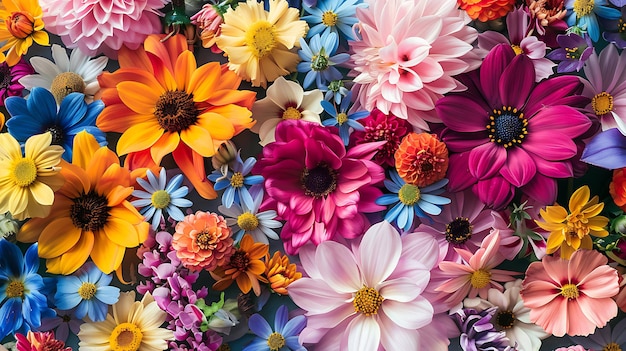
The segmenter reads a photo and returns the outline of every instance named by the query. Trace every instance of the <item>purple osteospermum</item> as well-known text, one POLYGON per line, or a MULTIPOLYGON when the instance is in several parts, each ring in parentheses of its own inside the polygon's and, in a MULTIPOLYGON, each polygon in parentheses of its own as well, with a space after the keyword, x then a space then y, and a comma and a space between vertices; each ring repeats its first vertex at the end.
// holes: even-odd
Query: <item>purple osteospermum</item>
POLYGON ((264 318, 258 314, 252 315, 249 319, 249 326, 252 332, 258 336, 249 344, 242 351, 259 351, 282 350, 305 351, 307 350, 302 346, 298 340, 298 336, 306 325, 306 318, 303 314, 288 320, 288 309, 284 304, 278 308, 275 316, 274 327, 274 331, 264 318))
POLYGON ((10 96, 21 96, 24 86, 18 80, 27 75, 35 73, 33 67, 22 58, 17 64, 11 67, 4 61, 0 66, 0 106, 4 106, 4 100, 10 96))
POLYGON ((485 59, 479 73, 468 74, 460 79, 469 88, 465 92, 444 97, 437 102, 436 110, 446 127, 442 133, 442 139, 452 153, 448 173, 450 191, 457 191, 473 186, 474 193, 486 204, 496 209, 504 208, 514 197, 516 189, 544 204, 552 203, 556 198, 556 178, 573 177, 573 162, 578 150, 580 136, 588 130, 593 123, 579 109, 585 106, 589 100, 581 95, 582 87, 578 77, 563 76, 545 80, 536 85, 534 81, 535 73, 531 60, 525 55, 516 55, 510 45, 502 44, 495 47, 485 59))
POLYGON ((589 36, 585 35, 582 37, 574 33, 571 33, 563 35, 557 35, 557 41, 560 47, 549 53, 547 57, 553 60, 561 61, 557 67, 557 73, 564 73, 578 71, 582 68, 585 62, 593 52, 593 44, 589 36))
POLYGON ((491 321, 498 308, 490 308, 480 312, 473 309, 459 309, 452 317, 461 333, 460 340, 461 346, 464 351, 489 350, 503 350, 508 347, 509 341, 506 337, 504 332, 497 332, 491 321))

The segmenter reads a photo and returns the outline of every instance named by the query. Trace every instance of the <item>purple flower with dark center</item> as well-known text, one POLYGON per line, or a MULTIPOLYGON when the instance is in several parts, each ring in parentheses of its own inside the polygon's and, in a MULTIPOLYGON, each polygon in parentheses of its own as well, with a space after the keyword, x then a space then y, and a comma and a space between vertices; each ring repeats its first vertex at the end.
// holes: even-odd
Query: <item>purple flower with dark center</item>
POLYGON ((461 309, 451 316, 460 332, 460 342, 461 346, 464 351, 493 350, 491 351, 505 350, 509 345, 509 341, 505 333, 496 331, 495 326, 490 322, 497 311, 497 307, 493 307, 479 312, 473 309, 461 309))
POLYGON ((585 62, 593 52, 593 43, 588 35, 580 36, 574 33, 570 33, 568 34, 562 34, 557 36, 557 41, 560 47, 554 50, 547 55, 548 58, 557 61, 561 61, 557 67, 557 73, 564 73, 578 71, 583 67, 585 62))

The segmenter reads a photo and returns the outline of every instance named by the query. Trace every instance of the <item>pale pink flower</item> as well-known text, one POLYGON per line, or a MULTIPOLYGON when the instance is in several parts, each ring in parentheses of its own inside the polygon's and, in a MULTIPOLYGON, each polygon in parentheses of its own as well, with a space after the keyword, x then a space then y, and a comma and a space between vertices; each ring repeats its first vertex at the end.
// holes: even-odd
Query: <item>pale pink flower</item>
MULTIPOLYGON (((574 345, 566 347, 561 347, 554 350, 555 351, 589 351, 586 349, 580 345, 574 345)), ((590 351, 592 350, 588 350, 590 351)))
POLYGON ((298 306, 306 311, 307 326, 299 336, 302 343, 315 343, 318 350, 376 351, 382 347, 387 350, 446 350, 446 344, 436 338, 422 337, 419 330, 433 321, 433 305, 420 295, 428 283, 432 266, 436 262, 438 246, 430 237, 411 234, 401 237, 389 222, 384 221, 372 226, 364 235, 360 244, 351 250, 339 243, 330 241, 322 243, 316 248, 308 244, 300 250, 301 263, 308 276, 293 282, 288 288, 289 295, 298 306))
POLYGON ((383 1, 365 0, 369 7, 357 9, 357 18, 361 21, 354 26, 361 38, 351 42, 354 80, 355 96, 359 96, 354 108, 371 111, 376 107, 385 114, 391 113, 400 118, 407 119, 413 126, 422 130, 430 130, 425 121, 440 122, 434 111, 435 102, 446 93, 466 88, 452 76, 475 69, 480 65, 480 61, 472 49, 472 44, 477 36, 476 30, 468 26, 470 19, 465 12, 458 9, 456 0, 391 0, 383 1))

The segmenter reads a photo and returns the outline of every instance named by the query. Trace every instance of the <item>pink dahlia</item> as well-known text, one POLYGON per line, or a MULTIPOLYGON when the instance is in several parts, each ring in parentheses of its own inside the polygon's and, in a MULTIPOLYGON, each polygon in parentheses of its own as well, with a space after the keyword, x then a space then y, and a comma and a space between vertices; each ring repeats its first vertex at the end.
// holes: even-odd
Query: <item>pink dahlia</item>
POLYGON ((161 33, 162 29, 160 18, 163 14, 159 10, 167 4, 169 0, 85 0, 79 1, 57 0, 39 0, 44 13, 44 20, 47 30, 61 37, 66 47, 71 48, 79 47, 83 52, 91 56, 102 53, 111 58, 116 58, 118 50, 124 45, 133 50, 138 48, 149 34, 161 33))
POLYGON ((265 146, 262 157, 256 164, 256 169, 265 179, 265 187, 268 197, 262 207, 276 210, 280 219, 287 221, 281 232, 281 236, 288 254, 296 254, 299 248, 309 241, 317 245, 327 240, 332 240, 338 237, 354 238, 364 233, 370 223, 364 213, 382 211, 384 207, 375 204, 375 199, 383 194, 376 186, 385 179, 383 168, 370 160, 383 142, 368 143, 356 146, 347 151, 340 137, 328 129, 316 124, 299 120, 285 120, 276 127, 275 135, 276 141, 265 146))
POLYGON ((446 127, 442 133, 442 138, 452 153, 448 172, 450 191, 458 191, 472 186, 474 193, 486 204, 496 209, 504 208, 514 197, 516 189, 543 204, 554 203, 557 193, 556 178, 565 178, 574 176, 574 165, 582 145, 581 136, 592 126, 592 122, 581 111, 590 99, 580 96, 583 86, 577 76, 560 76, 535 83, 535 70, 531 59, 525 55, 516 55, 510 45, 500 44, 487 55, 479 72, 473 72, 461 78, 468 88, 466 92, 446 96, 438 101, 436 110, 446 127))
POLYGON ((376 351, 382 346, 385 350, 447 350, 446 345, 437 342, 436 338, 422 337, 420 329, 428 326, 433 318, 433 306, 421 294, 428 283, 433 263, 431 258, 437 256, 437 246, 431 238, 412 234, 401 237, 390 223, 384 221, 374 225, 365 233, 359 246, 351 250, 336 242, 324 242, 316 248, 311 245, 301 248, 302 265, 309 277, 304 277, 290 284, 287 291, 295 304, 306 311, 307 325, 300 335, 300 341, 304 343, 315 343, 318 350, 376 351))
POLYGON ((426 122, 440 122, 434 111, 435 102, 446 93, 464 89, 463 85, 451 76, 472 70, 480 65, 480 61, 472 50, 472 44, 477 36, 476 30, 466 25, 471 21, 464 11, 459 10, 456 0, 389 0, 385 1, 365 0, 369 7, 357 9, 357 17, 360 22, 356 24, 356 29, 361 38, 351 42, 353 67, 355 96, 359 96, 355 108, 371 111, 375 107, 387 114, 391 113, 410 122, 415 127, 427 132, 429 128, 426 122))

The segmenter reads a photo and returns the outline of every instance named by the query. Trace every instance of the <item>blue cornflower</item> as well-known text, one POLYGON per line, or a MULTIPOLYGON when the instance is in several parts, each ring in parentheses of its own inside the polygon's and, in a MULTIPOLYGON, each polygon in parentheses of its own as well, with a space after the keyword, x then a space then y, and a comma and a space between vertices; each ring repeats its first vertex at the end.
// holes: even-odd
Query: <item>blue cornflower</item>
POLYGON ((143 208, 139 211, 145 218, 147 222, 151 220, 152 229, 156 230, 163 218, 163 211, 166 211, 169 216, 177 221, 182 221, 185 215, 178 207, 188 208, 194 204, 184 197, 188 194, 188 186, 181 186, 183 179, 182 174, 177 174, 166 184, 167 180, 165 168, 161 168, 158 180, 150 170, 146 171, 148 182, 141 178, 137 178, 137 183, 146 191, 140 190, 134 190, 132 195, 140 199, 130 202, 134 207, 143 208))
POLYGON ((577 26, 586 30, 593 42, 597 42, 600 36, 600 32, 598 20, 596 16, 610 20, 618 20, 621 16, 621 12, 614 8, 608 7, 608 0, 597 0, 593 1, 589 0, 565 0, 564 4, 567 11, 566 23, 570 26, 577 26))
POLYGON ((374 202, 379 205, 387 205, 396 204, 385 214, 385 219, 389 222, 396 221, 397 225, 405 231, 407 231, 411 228, 415 216, 425 218, 430 218, 429 215, 439 215, 442 210, 441 206, 450 203, 450 199, 440 196, 445 191, 444 186, 448 184, 448 179, 443 179, 425 187, 420 188, 412 184, 408 184, 399 176, 397 172, 393 171, 389 173, 391 180, 385 179, 384 183, 386 188, 393 193, 383 195, 374 202))
POLYGON ((338 112, 336 106, 325 100, 321 102, 322 106, 327 113, 334 118, 324 120, 322 123, 325 126, 337 126, 339 131, 339 135, 346 146, 348 145, 350 132, 351 129, 360 131, 364 131, 365 127, 357 121, 368 116, 370 111, 361 111, 350 114, 348 112, 350 105, 352 94, 350 91, 347 96, 342 100, 338 112))
POLYGON ((88 104, 84 101, 84 93, 72 93, 66 96, 58 107, 55 99, 52 93, 42 87, 34 87, 27 99, 20 97, 8 97, 5 102, 6 107, 11 116, 6 123, 8 131, 14 138, 23 143, 31 136, 49 131, 52 135, 52 144, 63 146, 65 151, 63 155, 64 160, 71 162, 72 158, 73 140, 77 133, 84 130, 93 135, 100 145, 106 145, 106 134, 95 126, 96 119, 104 108, 104 103, 98 100, 88 104))
POLYGON ((334 80, 339 80, 343 78, 342 73, 334 66, 346 62, 350 57, 348 53, 335 54, 338 47, 339 42, 337 34, 333 32, 324 32, 321 36, 317 34, 311 37, 308 44, 303 38, 300 39, 301 49, 297 52, 302 60, 297 66, 297 72, 306 73, 303 83, 303 87, 307 88, 315 82, 318 88, 323 87, 330 82, 334 80))
POLYGON ((44 280, 37 272, 39 268, 38 243, 31 245, 23 256, 19 247, 4 239, 0 239, 0 296, 0 333, 0 340, 10 334, 18 333, 25 334, 30 330, 35 330, 40 327, 42 318, 54 316, 55 312, 47 304, 44 280))
POLYGON ((64 310, 68 310, 76 307, 74 313, 75 317, 81 319, 87 316, 94 322, 103 321, 106 317, 109 305, 113 305, 118 301, 120 293, 120 289, 109 285, 112 280, 112 276, 104 273, 97 268, 93 262, 86 262, 80 269, 70 276, 62 276, 57 279, 57 291, 54 297, 57 308, 64 310))
POLYGON ((249 191, 249 187, 254 185, 259 184, 263 181, 263 177, 259 175, 248 175, 257 161, 254 157, 250 157, 243 162, 238 151, 236 159, 232 162, 228 171, 224 174, 219 170, 215 170, 212 174, 208 176, 208 179, 215 183, 214 188, 216 191, 225 190, 222 196, 222 202, 225 207, 230 207, 235 203, 240 204, 244 201, 250 209, 253 205, 252 197, 249 191))
POLYGON ((360 0, 318 0, 315 7, 306 6, 306 1, 303 5, 303 9, 307 15, 300 18, 308 23, 310 28, 307 34, 307 38, 323 32, 327 32, 342 33, 340 37, 346 40, 354 40, 352 26, 358 22, 356 15, 356 8, 368 6, 360 0))
POLYGON ((328 101, 334 100, 335 104, 339 104, 344 97, 348 94, 349 90, 345 86, 342 80, 334 80, 329 83, 324 85, 318 89, 324 93, 324 99, 328 101))
POLYGON ((250 329, 257 337, 248 345, 242 351, 261 351, 280 350, 307 351, 298 341, 298 335, 306 327, 306 318, 303 314, 288 320, 288 309, 284 304, 277 309, 274 324, 274 331, 264 318, 258 314, 254 314, 249 318, 248 325, 250 329))

